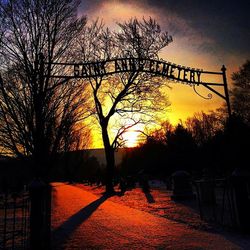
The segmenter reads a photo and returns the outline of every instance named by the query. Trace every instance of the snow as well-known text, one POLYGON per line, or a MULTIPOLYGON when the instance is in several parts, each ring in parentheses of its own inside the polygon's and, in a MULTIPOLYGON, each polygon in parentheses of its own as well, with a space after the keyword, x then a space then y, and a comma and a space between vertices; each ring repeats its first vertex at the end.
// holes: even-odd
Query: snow
POLYGON ((152 190, 148 197, 138 188, 126 192, 124 196, 114 196, 109 198, 102 195, 103 188, 86 186, 81 184, 73 185, 69 185, 62 183, 53 183, 53 210, 52 214, 53 242, 53 249, 250 249, 250 240, 244 236, 232 235, 215 231, 209 231, 201 230, 201 226, 206 227, 194 214, 191 210, 183 205, 175 205, 169 198, 168 193, 158 189, 152 190), (183 223, 179 223, 183 217, 183 223))

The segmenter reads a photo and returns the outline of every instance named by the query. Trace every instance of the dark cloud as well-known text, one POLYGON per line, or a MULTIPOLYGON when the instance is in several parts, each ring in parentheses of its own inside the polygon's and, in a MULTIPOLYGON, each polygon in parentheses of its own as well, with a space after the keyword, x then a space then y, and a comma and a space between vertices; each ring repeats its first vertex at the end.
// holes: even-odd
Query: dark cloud
POLYGON ((223 48, 229 52, 237 51, 241 53, 246 53, 250 54, 249 43, 250 45, 250 20, 249 16, 250 8, 250 1, 246 0, 231 1, 229 0, 212 0, 208 1, 194 0, 188 0, 184 1, 172 0, 163 1, 157 0, 147 0, 147 5, 157 7, 160 9, 164 9, 168 12, 173 12, 183 18, 198 32, 216 41, 218 47, 223 48))
MULTIPOLYGON (((212 45, 221 50, 225 50, 228 53, 234 53, 234 52, 250 56, 250 50, 249 46, 250 42, 250 20, 249 16, 250 10, 250 0, 211 0, 207 1, 201 0, 135 0, 104 0, 100 1, 96 0, 86 0, 82 2, 81 8, 86 15, 93 10, 100 7, 103 2, 117 2, 128 3, 146 6, 148 9, 153 8, 157 8, 162 15, 172 13, 183 19, 201 36, 207 37, 216 42, 212 45)), ((203 49, 208 50, 211 48, 205 44, 203 49)))
POLYGON ((89 12, 95 9, 95 8, 99 8, 97 7, 102 3, 100 2, 105 2, 107 1, 93 0, 83 0, 85 1, 81 1, 80 10, 81 11, 85 14, 88 15, 88 11, 89 12))

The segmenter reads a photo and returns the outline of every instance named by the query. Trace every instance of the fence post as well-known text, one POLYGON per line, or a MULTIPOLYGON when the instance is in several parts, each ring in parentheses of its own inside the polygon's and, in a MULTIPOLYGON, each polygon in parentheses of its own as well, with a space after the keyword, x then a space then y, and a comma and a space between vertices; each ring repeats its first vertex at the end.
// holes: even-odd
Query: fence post
POLYGON ((50 249, 50 232, 51 200, 51 187, 40 180, 34 180, 30 185, 29 189, 30 191, 31 210, 30 211, 30 248, 36 250, 45 250, 50 249))
POLYGON ((225 98, 227 106, 228 112, 228 117, 231 118, 231 109, 229 95, 227 80, 226 73, 226 69, 225 65, 222 65, 221 72, 222 70, 223 82, 224 86, 225 98))
POLYGON ((231 178, 233 193, 233 201, 236 214, 236 218, 238 225, 242 231, 246 232, 250 232, 250 213, 249 215, 250 207, 249 189, 250 183, 250 171, 238 168, 237 167, 232 174, 231 178))

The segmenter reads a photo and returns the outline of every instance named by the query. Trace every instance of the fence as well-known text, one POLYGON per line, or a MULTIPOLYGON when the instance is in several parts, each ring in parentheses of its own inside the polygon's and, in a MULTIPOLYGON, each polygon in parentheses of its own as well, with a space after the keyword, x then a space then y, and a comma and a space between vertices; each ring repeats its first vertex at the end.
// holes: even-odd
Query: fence
POLYGON ((0 194, 0 249, 8 250, 9 249, 29 249, 30 221, 30 201, 29 194, 26 190, 19 192, 6 192, 0 194))
POLYGON ((249 211, 250 207, 250 195, 249 182, 244 179, 232 179, 211 180, 207 180, 197 181, 195 184, 200 213, 201 218, 213 222, 218 223, 224 226, 228 227, 241 229, 245 231, 250 231, 250 225, 249 227, 250 217, 249 211))

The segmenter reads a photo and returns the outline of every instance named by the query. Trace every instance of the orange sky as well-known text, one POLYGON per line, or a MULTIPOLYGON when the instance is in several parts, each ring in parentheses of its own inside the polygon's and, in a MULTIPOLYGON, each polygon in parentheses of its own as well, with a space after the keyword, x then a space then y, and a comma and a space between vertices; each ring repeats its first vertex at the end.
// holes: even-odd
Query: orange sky
MULTIPOLYGON (((222 65, 225 64, 227 68, 227 75, 230 88, 231 78, 230 80, 231 73, 237 71, 240 65, 244 63, 246 59, 246 55, 233 51, 227 51, 218 47, 217 41, 213 38, 207 35, 206 32, 197 31, 191 22, 187 21, 175 12, 169 12, 165 9, 161 8, 159 4, 150 6, 146 1, 118 1, 112 0, 110 1, 98 1, 93 4, 86 5, 87 12, 86 14, 83 7, 82 13, 87 15, 88 20, 102 19, 107 26, 114 28, 117 21, 124 21, 134 17, 140 18, 144 17, 146 18, 150 16, 157 20, 160 24, 162 29, 168 31, 173 37, 173 42, 162 51, 160 56, 165 60, 185 66, 202 69, 210 71, 220 71, 222 65)), ((206 100, 198 96, 190 86, 177 83, 170 83, 172 89, 166 89, 166 93, 169 97, 171 104, 170 111, 163 115, 164 118, 168 119, 174 124, 178 123, 179 119, 185 120, 187 117, 191 116, 196 112, 213 110, 220 107, 225 101, 213 94, 212 100, 206 100)), ((203 86, 196 89, 206 96, 211 92, 204 90, 203 86)), ((94 147, 101 147, 100 139, 94 138, 94 147)))

